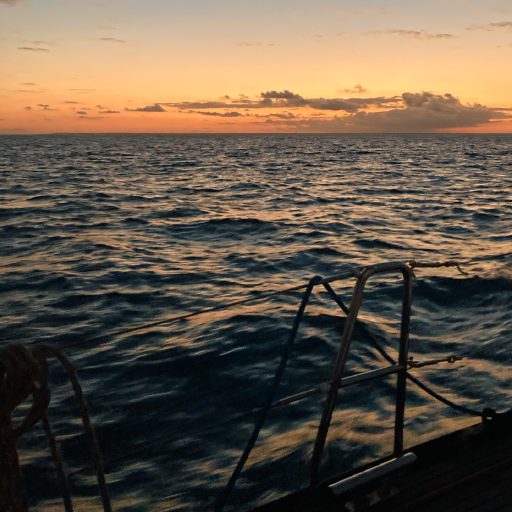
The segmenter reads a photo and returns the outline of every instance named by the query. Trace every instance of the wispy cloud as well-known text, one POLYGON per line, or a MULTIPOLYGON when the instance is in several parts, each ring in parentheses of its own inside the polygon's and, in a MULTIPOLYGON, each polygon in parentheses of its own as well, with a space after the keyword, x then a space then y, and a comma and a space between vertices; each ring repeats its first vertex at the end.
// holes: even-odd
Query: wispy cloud
POLYGON ((282 113, 272 113, 265 117, 274 118, 287 120, 290 119, 295 119, 299 117, 301 117, 296 115, 290 112, 286 112, 282 113))
POLYGON ((477 25, 473 25, 466 27, 466 30, 473 31, 479 30, 488 31, 492 31, 505 29, 512 30, 512 21, 503 21, 499 22, 495 22, 486 24, 477 25))
POLYGON ((244 99, 241 98, 237 100, 217 101, 210 101, 180 102, 173 103, 171 102, 161 104, 169 107, 173 107, 185 110, 189 109, 193 110, 198 109, 215 109, 224 108, 241 109, 272 107, 272 101, 244 99))
POLYGON ((33 40, 31 41, 25 41, 24 45, 18 47, 18 50, 24 51, 41 52, 50 52, 49 46, 55 46, 55 44, 49 41, 43 40, 33 40))
POLYGON ((42 110, 47 111, 56 111, 59 109, 53 108, 48 104, 44 104, 40 103, 36 105, 42 110))
POLYGON ((224 112, 208 111, 204 111, 190 110, 186 112, 188 113, 192 113, 199 114, 205 116, 223 117, 228 118, 242 117, 243 115, 242 113, 235 111, 224 112))
POLYGON ((43 89, 15 89, 14 92, 19 93, 34 93, 36 92, 43 93, 46 91, 43 89))
POLYGON ((410 38, 422 40, 442 40, 455 38, 456 36, 452 34, 448 33, 434 33, 423 31, 412 30, 398 29, 387 29, 385 30, 377 30, 373 31, 365 32, 365 35, 387 35, 410 38))
POLYGON ((31 46, 22 46, 17 48, 17 49, 22 51, 41 52, 47 52, 51 51, 47 48, 31 46))
POLYGON ((155 113, 166 112, 166 110, 158 103, 154 103, 154 104, 142 107, 134 108, 133 109, 129 108, 125 108, 126 111, 133 112, 150 112, 155 113))
POLYGON ((126 40, 113 37, 99 37, 101 38, 97 38, 101 41, 114 43, 123 44, 127 43, 127 41, 126 40))
POLYGON ((356 84, 353 88, 346 88, 341 90, 341 92, 352 94, 360 94, 368 92, 367 89, 360 84, 356 84))
POLYGON ((116 110, 106 109, 108 110, 103 110, 98 113, 102 114, 118 114, 121 112, 116 110))

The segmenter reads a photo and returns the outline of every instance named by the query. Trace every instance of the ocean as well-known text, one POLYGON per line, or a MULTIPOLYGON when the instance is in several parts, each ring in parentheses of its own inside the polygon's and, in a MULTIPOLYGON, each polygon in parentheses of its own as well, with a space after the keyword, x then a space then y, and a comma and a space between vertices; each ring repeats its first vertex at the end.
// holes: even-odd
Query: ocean
MULTIPOLYGON (((251 432, 254 417, 240 415, 264 403, 302 295, 296 291, 123 335, 115 332, 250 296, 257 290, 276 291, 304 283, 314 275, 327 277, 357 266, 392 260, 459 261, 467 276, 454 269, 417 270, 414 291, 410 354, 420 360, 459 354, 464 360, 413 370, 417 376, 456 402, 475 408, 508 409, 512 399, 512 135, 97 135, 0 136, 0 341, 59 345, 75 363, 90 404, 104 459, 115 511, 209 510, 228 478, 251 432)), ((306 485, 312 446, 322 407, 322 397, 315 397, 272 411, 225 510, 244 510, 306 485)), ((391 453, 394 413, 392 377, 341 390, 323 460, 322 473, 325 477, 391 453)), ((280 398, 328 381, 339 343, 343 315, 320 289, 313 294, 279 390, 280 398)), ((373 280, 368 287, 349 359, 348 374, 384 365, 371 341, 375 336, 393 353, 397 347, 401 291, 399 279, 392 275, 373 280)), ((75 402, 64 374, 52 364, 51 422, 61 443, 78 510, 98 510, 98 495, 75 402)), ((54 510, 60 496, 41 427, 20 439, 19 446, 30 502, 38 510, 54 510)), ((473 422, 408 385, 405 444, 410 445, 473 422)), ((354 282, 335 282, 336 291, 349 303, 354 282)))

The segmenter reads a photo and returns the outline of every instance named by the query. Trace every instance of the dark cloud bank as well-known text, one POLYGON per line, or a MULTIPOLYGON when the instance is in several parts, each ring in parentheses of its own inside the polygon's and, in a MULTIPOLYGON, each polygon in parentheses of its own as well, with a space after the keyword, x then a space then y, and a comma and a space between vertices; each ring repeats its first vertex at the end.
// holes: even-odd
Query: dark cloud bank
MULTIPOLYGON (((243 97, 234 100, 227 97, 217 101, 162 103, 168 107, 177 108, 182 112, 221 117, 266 117, 264 122, 295 131, 314 132, 363 132, 368 133, 433 132, 441 129, 477 127, 485 123, 511 118, 507 112, 499 108, 492 108, 478 104, 467 105, 451 94, 438 95, 429 92, 413 93, 404 93, 400 96, 361 98, 307 98, 288 90, 270 90, 261 93, 258 99, 243 97), (289 113, 264 115, 250 114, 252 109, 292 109, 301 107, 317 111, 310 114, 296 115, 289 113), (324 117, 319 117, 320 112, 326 113, 324 117), (338 111, 347 114, 339 116, 338 111), (225 112, 218 111, 226 108, 225 112)), ((136 111, 154 111, 156 104, 136 111)))

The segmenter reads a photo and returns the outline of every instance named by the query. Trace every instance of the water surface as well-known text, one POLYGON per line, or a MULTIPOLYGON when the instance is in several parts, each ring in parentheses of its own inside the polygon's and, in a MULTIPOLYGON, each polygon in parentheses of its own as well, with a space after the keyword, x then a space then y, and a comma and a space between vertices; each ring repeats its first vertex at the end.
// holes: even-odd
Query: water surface
MULTIPOLYGON (((300 299, 298 292, 126 336, 108 336, 91 344, 89 338, 249 295, 253 289, 277 290, 302 283, 313 275, 330 276, 350 266, 390 260, 460 260, 469 277, 452 270, 419 271, 415 289, 410 352, 417 358, 464 354, 463 362, 415 371, 449 397, 478 409, 487 405, 507 409, 511 399, 512 269, 512 136, 266 136, 57 135, 25 137, 0 137, 0 226, 2 238, 0 269, 1 342, 50 342, 60 346, 79 343, 65 352, 75 361, 92 407, 116 510, 207 510, 228 477, 252 428, 252 418, 215 426, 263 403, 300 299)), ((237 511, 306 484, 309 457, 321 409, 321 399, 315 398, 272 412, 230 503, 237 511)), ((389 453, 392 436, 393 380, 341 392, 322 469, 324 476, 389 453)), ((343 316, 325 293, 317 292, 307 313, 279 393, 282 397, 328 380, 338 345, 343 316)), ((400 306, 400 281, 392 276, 375 282, 369 289, 350 360, 349 373, 383 365, 370 339, 372 335, 395 350, 400 306)), ((95 485, 89 471, 75 473, 89 464, 75 406, 62 375, 55 368, 51 416, 62 443, 79 511, 94 506, 95 485)), ((462 425, 459 415, 409 388, 406 441, 410 444, 462 425)), ((32 503, 51 506, 58 494, 40 430, 22 441, 21 447, 32 503)), ((353 282, 337 283, 336 289, 348 302, 353 282)))

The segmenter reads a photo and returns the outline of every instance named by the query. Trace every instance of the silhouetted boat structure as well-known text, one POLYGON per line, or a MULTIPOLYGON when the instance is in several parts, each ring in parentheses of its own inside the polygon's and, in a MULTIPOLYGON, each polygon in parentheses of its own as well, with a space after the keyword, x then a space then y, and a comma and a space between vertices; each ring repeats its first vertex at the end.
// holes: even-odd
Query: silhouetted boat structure
MULTIPOLYGON (((288 346, 291 346, 313 286, 322 284, 347 316, 337 357, 330 381, 325 387, 325 402, 312 454, 309 487, 257 508, 253 512, 331 512, 352 511, 483 511, 512 510, 512 411, 499 414, 488 408, 480 412, 454 403, 431 389, 408 372, 409 368, 419 367, 444 362, 453 362, 460 358, 453 356, 438 360, 416 362, 408 358, 408 346, 412 296, 413 270, 418 267, 458 266, 457 263, 423 264, 412 262, 392 262, 362 268, 355 275, 357 279, 350 307, 346 307, 330 286, 331 280, 313 279, 305 293, 297 315, 288 346), (320 464, 339 388, 396 373, 395 417, 393 450, 391 455, 366 466, 324 481, 319 480, 320 464), (390 366, 346 377, 343 375, 354 329, 367 281, 372 275, 399 271, 403 277, 402 312, 397 362, 375 341, 377 349, 390 366), (409 379, 435 398, 461 412, 481 417, 481 423, 404 450, 403 439, 406 383, 409 379)), ((264 409, 241 459, 217 505, 216 511, 221 510, 253 446, 268 409, 295 401, 311 395, 306 392, 280 401, 264 409)), ((285 352, 282 361, 283 368, 287 357, 285 352)), ((277 371, 276 384, 280 380, 277 371)))
POLYGON ((331 479, 257 508, 253 512, 331 512, 354 511, 382 512, 386 511, 401 512, 411 511, 420 512, 495 512, 512 510, 512 412, 508 411, 475 425, 410 448, 399 457, 383 459, 360 469, 331 479))
POLYGON ((47 359, 56 359, 66 368, 80 404, 84 426, 87 433, 104 511, 110 512, 111 508, 102 461, 74 365, 62 354, 61 349, 98 341, 114 335, 122 335, 184 320, 200 314, 258 301, 276 295, 300 290, 304 292, 264 406, 227 421, 252 416, 256 418, 253 430, 245 448, 225 488, 215 504, 215 512, 222 512, 270 411, 316 395, 325 397, 310 464, 310 483, 308 487, 256 508, 254 512, 418 511, 512 511, 512 411, 498 413, 488 408, 480 411, 455 403, 434 390, 410 373, 409 369, 445 362, 452 363, 460 358, 455 356, 419 362, 408 358, 409 336, 414 268, 456 267, 462 272, 457 262, 421 263, 410 261, 383 263, 350 270, 329 278, 314 277, 306 284, 275 292, 263 292, 244 299, 118 331, 107 335, 71 343, 59 349, 36 343, 29 348, 19 344, 9 345, 0 349, 0 490, 0 509, 12 512, 27 511, 15 445, 16 439, 41 420, 45 428, 51 452, 58 473, 66 511, 71 512, 73 507, 61 456, 51 430, 47 414, 50 397, 48 382, 47 359), (393 448, 389 456, 357 469, 322 481, 318 475, 339 389, 396 374, 395 412, 393 448), (321 285, 346 316, 338 352, 329 383, 277 400, 276 394, 313 289, 321 285), (402 277, 402 307, 397 361, 376 340, 372 340, 376 349, 388 365, 349 376, 344 373, 355 327, 367 282, 375 274, 400 273, 402 277), (480 423, 407 449, 403 440, 407 381, 411 381, 435 399, 462 413, 481 418, 480 423), (332 287, 332 283, 350 277, 357 278, 350 306, 346 306, 332 287), (12 428, 10 413, 31 394, 34 402, 20 427, 12 428))

